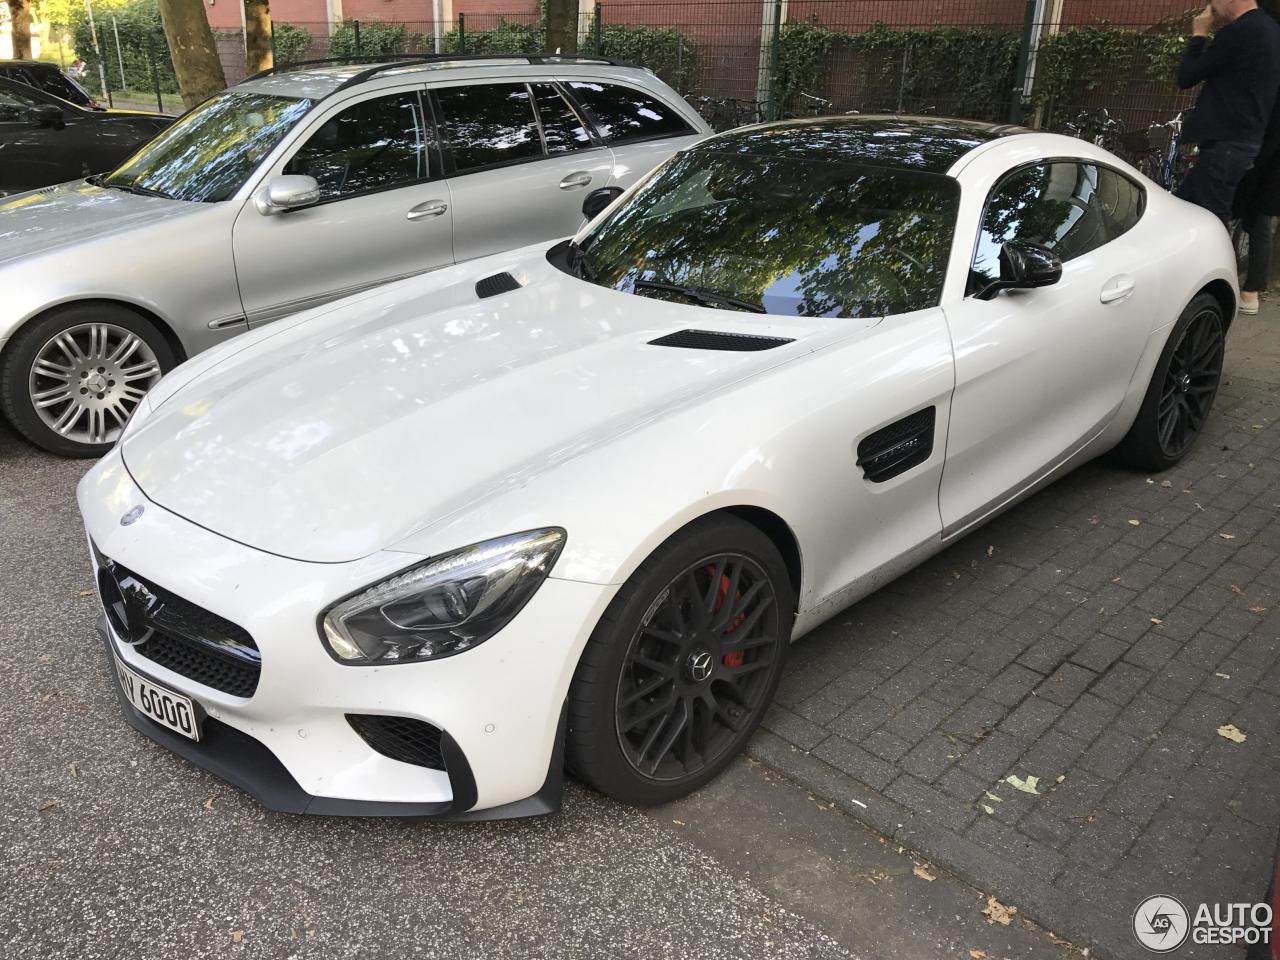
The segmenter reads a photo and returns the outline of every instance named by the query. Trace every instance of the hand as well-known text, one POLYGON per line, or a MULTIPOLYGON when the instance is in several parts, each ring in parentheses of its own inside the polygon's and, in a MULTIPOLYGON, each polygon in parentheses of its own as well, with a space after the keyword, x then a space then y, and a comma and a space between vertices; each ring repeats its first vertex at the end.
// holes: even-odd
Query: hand
POLYGON ((1192 35, 1196 37, 1207 37, 1212 28, 1214 20, 1214 12, 1211 4, 1206 4, 1205 8, 1193 18, 1192 25, 1192 35))

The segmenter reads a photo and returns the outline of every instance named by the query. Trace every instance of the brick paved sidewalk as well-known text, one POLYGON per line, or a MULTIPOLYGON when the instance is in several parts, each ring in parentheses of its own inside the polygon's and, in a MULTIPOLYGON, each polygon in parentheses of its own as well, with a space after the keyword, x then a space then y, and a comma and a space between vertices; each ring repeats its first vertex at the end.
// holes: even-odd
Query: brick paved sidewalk
MULTIPOLYGON (((1096 462, 1069 476, 821 628, 794 648, 776 706, 750 749, 753 755, 905 846, 912 848, 1104 958, 1143 955, 1131 932, 1132 911, 1145 896, 1167 892, 1190 904, 1261 899, 1280 820, 1280 424, 1280 309, 1267 306, 1259 318, 1240 318, 1232 334, 1224 383, 1204 438, 1178 470, 1148 478, 1096 462), (1005 777, 1038 777, 1038 796, 1020 792, 1005 777), (1231 722, 1248 735, 1244 743, 1229 742, 1216 731, 1231 722)), ((1188 944, 1179 957, 1239 955, 1188 944)))

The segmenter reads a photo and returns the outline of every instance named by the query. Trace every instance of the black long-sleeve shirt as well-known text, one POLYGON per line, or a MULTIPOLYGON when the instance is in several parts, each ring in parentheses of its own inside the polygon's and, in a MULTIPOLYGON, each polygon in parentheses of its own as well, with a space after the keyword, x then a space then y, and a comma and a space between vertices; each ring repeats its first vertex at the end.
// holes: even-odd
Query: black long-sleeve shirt
POLYGON ((1280 85, 1280 24, 1262 10, 1254 9, 1219 29, 1211 44, 1204 37, 1192 37, 1188 42, 1176 76, 1178 85, 1185 90, 1203 83, 1198 99, 1183 129, 1183 140, 1192 143, 1226 140, 1261 143, 1280 85))

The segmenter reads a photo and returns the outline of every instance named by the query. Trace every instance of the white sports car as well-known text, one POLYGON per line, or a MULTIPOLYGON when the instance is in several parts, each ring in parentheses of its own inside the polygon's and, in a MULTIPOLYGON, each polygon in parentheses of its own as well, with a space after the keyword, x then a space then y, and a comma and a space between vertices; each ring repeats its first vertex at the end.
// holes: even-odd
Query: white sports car
POLYGON ((1231 242, 1215 217, 1168 195, 1106 151, 1074 139, 958 120, 856 117, 785 122, 735 130, 685 150, 615 201, 574 239, 446 268, 299 315, 210 350, 167 376, 145 399, 117 447, 87 474, 78 490, 105 612, 104 631, 131 724, 281 811, 492 819, 555 810, 564 764, 603 792, 637 804, 673 799, 710 779, 742 748, 771 700, 789 642, 1037 488, 1106 450, 1147 471, 1175 464, 1195 441, 1213 402, 1238 291, 1231 242))

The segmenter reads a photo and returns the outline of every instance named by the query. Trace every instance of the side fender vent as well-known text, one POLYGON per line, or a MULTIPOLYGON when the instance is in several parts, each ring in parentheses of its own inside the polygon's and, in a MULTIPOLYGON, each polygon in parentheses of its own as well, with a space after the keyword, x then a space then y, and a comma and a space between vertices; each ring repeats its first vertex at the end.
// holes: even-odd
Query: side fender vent
POLYGON ((864 438, 857 447, 857 465, 863 469, 864 479, 872 483, 884 482, 928 460, 932 452, 937 408, 932 406, 893 423, 864 438))
POLYGON ((520 289, 521 285, 510 273, 504 272, 483 278, 475 283, 475 292, 479 298, 483 299, 520 289))
POLYGON ((684 329, 651 341, 649 345, 693 349, 745 352, 763 351, 794 342, 793 339, 736 333, 729 333, 692 329, 684 329))

